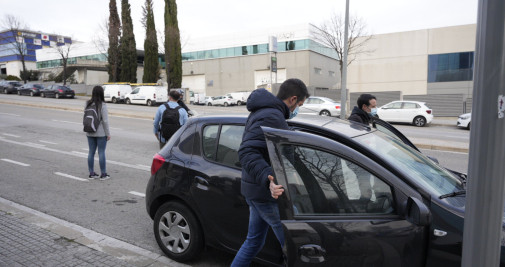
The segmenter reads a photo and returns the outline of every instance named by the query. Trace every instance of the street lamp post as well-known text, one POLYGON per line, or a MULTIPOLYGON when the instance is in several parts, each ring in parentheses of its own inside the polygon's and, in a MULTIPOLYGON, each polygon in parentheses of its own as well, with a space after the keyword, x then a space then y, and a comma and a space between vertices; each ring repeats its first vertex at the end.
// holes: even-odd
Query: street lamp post
POLYGON ((346 117, 346 109, 347 93, 347 89, 346 85, 347 81, 347 65, 348 43, 348 38, 349 16, 349 0, 346 0, 346 10, 345 19, 344 42, 344 51, 342 65, 341 89, 341 113, 340 118, 345 119, 346 117))

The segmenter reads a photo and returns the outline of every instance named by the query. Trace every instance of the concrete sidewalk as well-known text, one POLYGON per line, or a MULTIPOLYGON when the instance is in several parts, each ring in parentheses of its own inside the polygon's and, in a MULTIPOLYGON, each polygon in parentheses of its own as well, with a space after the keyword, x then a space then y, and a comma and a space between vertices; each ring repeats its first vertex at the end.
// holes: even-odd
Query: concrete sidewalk
POLYGON ((154 267, 161 266, 184 267, 189 266, 171 260, 166 257, 122 241, 101 234, 7 200, 0 197, 0 266, 16 267, 21 266, 102 266, 106 267, 121 266, 145 266, 154 267))

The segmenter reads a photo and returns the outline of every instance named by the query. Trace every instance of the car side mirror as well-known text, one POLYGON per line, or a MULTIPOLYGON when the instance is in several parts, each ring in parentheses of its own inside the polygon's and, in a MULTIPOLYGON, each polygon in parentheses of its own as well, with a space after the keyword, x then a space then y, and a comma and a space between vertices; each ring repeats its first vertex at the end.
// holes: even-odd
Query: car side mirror
POLYGON ((420 200, 416 198, 410 197, 409 197, 406 204, 406 220, 418 226, 428 226, 431 222, 431 213, 427 206, 420 200))

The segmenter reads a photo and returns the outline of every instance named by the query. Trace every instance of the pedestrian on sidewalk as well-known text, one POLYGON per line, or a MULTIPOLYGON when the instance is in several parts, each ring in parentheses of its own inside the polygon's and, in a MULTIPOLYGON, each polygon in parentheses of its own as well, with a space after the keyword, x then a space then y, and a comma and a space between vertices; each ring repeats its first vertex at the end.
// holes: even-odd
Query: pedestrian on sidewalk
POLYGON ((183 125, 187 122, 188 118, 188 114, 186 110, 177 103, 181 99, 181 95, 177 90, 173 90, 169 92, 169 101, 159 107, 156 113, 154 120, 153 130, 154 134, 159 142, 160 148, 161 149, 175 132, 183 125))
POLYGON ((289 79, 281 84, 278 94, 275 96, 265 89, 258 89, 252 92, 247 102, 247 109, 251 112, 248 117, 238 154, 242 168, 241 192, 249 206, 250 213, 247 237, 230 266, 235 267, 249 266, 252 260, 259 252, 263 248, 269 227, 271 226, 282 248, 284 244, 284 235, 280 218, 278 205, 276 200, 284 191, 281 185, 274 184, 273 169, 270 165, 265 138, 261 126, 283 129, 289 129, 286 120, 295 117, 299 108, 309 96, 308 90, 303 82, 298 79, 289 79))
POLYGON ((86 132, 89 148, 88 159, 89 179, 95 179, 106 180, 110 178, 106 170, 106 162, 105 151, 107 143, 111 137, 109 127, 107 107, 104 98, 104 89, 100 86, 95 86, 92 91, 91 99, 86 102, 85 109, 94 108, 97 112, 100 122, 95 132, 86 132), (94 156, 98 148, 99 162, 101 174, 100 177, 94 170, 94 156))
POLYGON ((370 122, 372 116, 377 116, 377 104, 376 97, 370 94, 361 94, 357 101, 357 106, 354 106, 351 114, 348 119, 349 121, 353 121, 368 125, 370 122))

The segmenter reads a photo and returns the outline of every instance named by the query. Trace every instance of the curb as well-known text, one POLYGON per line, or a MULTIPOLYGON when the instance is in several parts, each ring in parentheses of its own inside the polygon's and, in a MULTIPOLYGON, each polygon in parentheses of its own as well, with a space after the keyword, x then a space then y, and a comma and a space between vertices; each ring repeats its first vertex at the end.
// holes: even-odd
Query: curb
POLYGON ((38 227, 44 229, 69 240, 114 257, 120 260, 136 266, 158 266, 181 267, 189 267, 189 265, 178 263, 164 256, 147 250, 125 242, 82 227, 41 212, 34 210, 30 208, 0 197, 0 210, 4 211, 9 214, 38 227))

